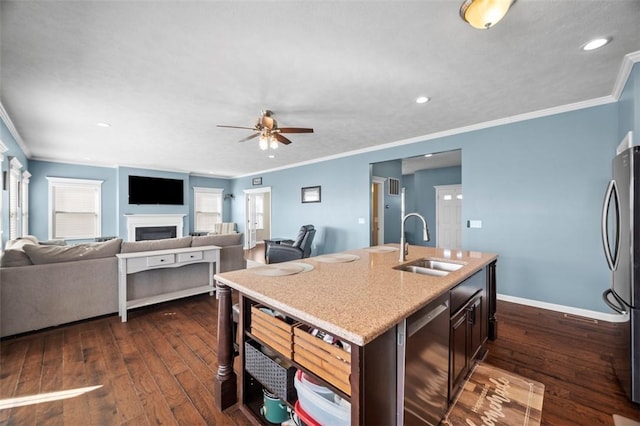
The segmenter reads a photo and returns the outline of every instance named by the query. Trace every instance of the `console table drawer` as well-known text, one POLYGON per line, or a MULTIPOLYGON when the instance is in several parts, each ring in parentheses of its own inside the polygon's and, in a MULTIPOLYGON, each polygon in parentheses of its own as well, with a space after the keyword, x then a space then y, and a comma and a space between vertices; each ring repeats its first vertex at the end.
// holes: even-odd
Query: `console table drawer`
POLYGON ((175 255, 173 254, 166 254, 168 255, 149 256, 145 259, 147 259, 147 266, 150 267, 162 265, 172 264, 175 263, 175 255))
POLYGON ((198 252, 183 253, 179 253, 178 256, 178 262, 185 262, 199 260, 203 259, 203 252, 201 251, 196 251, 198 252))

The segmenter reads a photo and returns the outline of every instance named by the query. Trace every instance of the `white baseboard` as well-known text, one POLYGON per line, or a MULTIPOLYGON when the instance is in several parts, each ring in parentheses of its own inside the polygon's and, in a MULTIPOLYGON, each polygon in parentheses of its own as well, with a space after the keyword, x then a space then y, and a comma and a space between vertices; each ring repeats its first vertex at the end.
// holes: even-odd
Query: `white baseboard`
POLYGON ((624 322, 627 317, 619 314, 610 314, 589 310, 544 302, 501 294, 497 294, 497 299, 503 301, 535 307, 588 318, 614 323, 624 322))

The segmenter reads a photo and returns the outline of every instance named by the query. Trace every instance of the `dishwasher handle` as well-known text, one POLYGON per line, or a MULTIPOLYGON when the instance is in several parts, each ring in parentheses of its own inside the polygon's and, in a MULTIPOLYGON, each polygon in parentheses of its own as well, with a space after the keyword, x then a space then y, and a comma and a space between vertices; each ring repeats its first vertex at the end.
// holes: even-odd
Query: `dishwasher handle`
POLYGON ((449 302, 448 300, 426 313, 420 317, 414 320, 413 318, 409 321, 407 321, 407 327, 406 334, 407 338, 410 337, 422 328, 428 324, 444 312, 448 310, 449 306, 449 302))

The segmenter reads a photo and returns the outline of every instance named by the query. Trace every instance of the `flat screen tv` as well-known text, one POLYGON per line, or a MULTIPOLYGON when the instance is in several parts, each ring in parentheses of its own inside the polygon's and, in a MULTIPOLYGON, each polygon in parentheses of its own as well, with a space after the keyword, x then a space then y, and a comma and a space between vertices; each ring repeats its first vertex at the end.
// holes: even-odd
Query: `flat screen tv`
POLYGON ((180 179, 174 179, 151 177, 129 175, 129 204, 148 205, 184 205, 184 193, 183 189, 184 181, 180 179))

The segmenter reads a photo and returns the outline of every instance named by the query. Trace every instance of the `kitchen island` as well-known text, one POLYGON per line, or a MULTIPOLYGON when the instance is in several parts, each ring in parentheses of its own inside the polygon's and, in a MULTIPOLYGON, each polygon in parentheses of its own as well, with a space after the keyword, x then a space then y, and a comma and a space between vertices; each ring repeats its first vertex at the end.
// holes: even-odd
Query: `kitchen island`
MULTIPOLYGON (((473 276, 481 278, 483 295, 481 312, 484 337, 495 338, 495 262, 498 255, 478 252, 448 250, 411 245, 405 262, 399 262, 398 245, 386 245, 355 250, 253 269, 234 271, 216 275, 219 301, 218 322, 218 354, 219 368, 216 380, 216 404, 222 410, 236 403, 237 379, 233 369, 233 347, 231 289, 238 290, 240 298, 238 348, 243 361, 243 343, 252 338, 263 344, 268 343, 252 334, 252 308, 264 306, 279 312, 306 329, 317 329, 350 344, 350 374, 346 376, 347 388, 326 378, 334 376, 309 369, 305 363, 296 361, 292 327, 291 353, 280 351, 291 358, 294 365, 315 373, 341 395, 350 399, 352 424, 365 424, 370 420, 395 422, 396 408, 398 325, 423 308, 473 276), (459 269, 442 276, 425 275, 393 269, 402 263, 408 263, 423 258, 427 258, 462 265, 459 269), (281 269, 270 275, 268 268, 281 269), (299 271, 300 264, 306 267, 299 271)), ((248 404, 246 379, 241 374, 240 383, 242 405, 248 404)))

